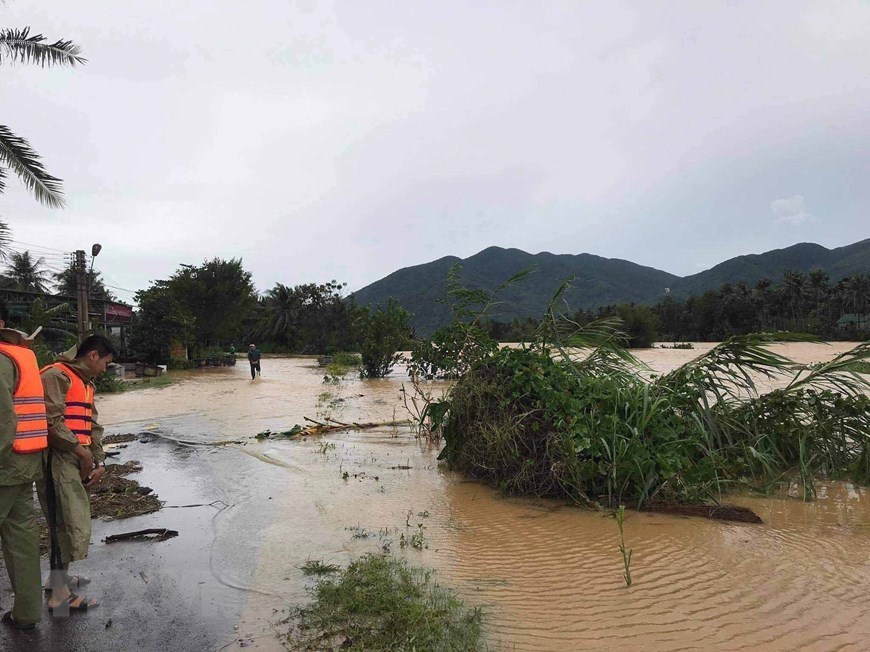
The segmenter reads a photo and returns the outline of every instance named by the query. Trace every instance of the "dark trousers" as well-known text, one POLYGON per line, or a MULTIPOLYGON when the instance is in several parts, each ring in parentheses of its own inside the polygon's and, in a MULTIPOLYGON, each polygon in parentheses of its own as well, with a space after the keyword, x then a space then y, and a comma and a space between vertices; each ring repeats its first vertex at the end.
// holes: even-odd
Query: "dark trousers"
POLYGON ((250 361, 251 372, 252 380, 258 375, 260 375, 260 361, 259 360, 255 361, 250 361))

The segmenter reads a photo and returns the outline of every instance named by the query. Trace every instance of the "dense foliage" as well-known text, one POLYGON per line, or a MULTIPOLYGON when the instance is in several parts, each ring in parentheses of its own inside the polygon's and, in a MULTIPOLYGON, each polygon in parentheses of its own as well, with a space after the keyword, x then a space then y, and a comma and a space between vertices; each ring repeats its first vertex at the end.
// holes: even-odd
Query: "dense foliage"
POLYGON ((777 482, 796 483, 803 498, 813 497, 815 478, 846 479, 866 483, 870 478, 870 382, 853 369, 870 356, 870 342, 826 364, 807 369, 765 348, 774 341, 795 338, 786 334, 760 334, 732 337, 708 353, 659 378, 655 377, 629 354, 617 321, 605 320, 581 326, 548 311, 532 343, 519 348, 497 348, 459 322, 453 328, 466 332, 479 353, 444 398, 429 404, 423 416, 426 426, 444 436, 445 445, 441 455, 453 469, 494 483, 509 493, 570 497, 585 504, 633 501, 638 507, 649 501, 699 502, 737 483, 763 488, 777 482), (752 375, 791 380, 783 387, 760 397, 752 375))
MULTIPOLYGON (((652 306, 625 304, 576 311, 570 318, 581 325, 612 316, 620 317, 632 348, 648 346, 654 341, 721 341, 735 335, 743 335, 755 332, 778 331, 806 332, 827 340, 862 340, 870 336, 870 276, 859 274, 842 279, 833 285, 822 270, 814 270, 807 276, 798 272, 787 271, 781 284, 774 286, 769 279, 761 279, 751 288, 744 283, 724 284, 717 290, 708 290, 701 295, 679 300, 669 296, 652 306), (844 314, 854 314, 854 322, 843 325, 837 323, 844 314)), ((491 320, 483 323, 492 338, 508 342, 532 341, 539 326, 539 320, 529 318, 506 323, 491 320)))
POLYGON ((390 299, 385 307, 374 310, 366 309, 359 314, 358 329, 360 340, 361 366, 360 375, 364 378, 384 378, 402 358, 400 351, 405 350, 410 342, 411 329, 408 324, 409 314, 395 301, 390 299))
POLYGON ((358 345, 354 324, 360 312, 356 305, 344 299, 342 292, 345 285, 334 280, 324 284, 309 283, 291 287, 278 283, 261 298, 248 326, 248 338, 253 341, 271 344, 262 348, 295 353, 322 354, 351 349, 358 345))

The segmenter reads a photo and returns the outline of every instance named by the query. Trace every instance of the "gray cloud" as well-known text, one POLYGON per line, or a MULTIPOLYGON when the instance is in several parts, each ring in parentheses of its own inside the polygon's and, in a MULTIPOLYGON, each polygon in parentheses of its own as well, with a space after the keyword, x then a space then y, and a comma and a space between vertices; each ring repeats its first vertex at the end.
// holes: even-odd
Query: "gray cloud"
POLYGON ((735 255, 794 244, 794 231, 771 217, 771 200, 801 193, 824 220, 809 221, 807 209, 773 217, 803 220, 799 238, 834 247, 866 237, 870 135, 870 5, 856 1, 774 0, 765 3, 477 2, 410 3, 255 0, 248 2, 44 2, 17 0, 0 7, 0 24, 24 26, 81 43, 90 62, 79 70, 1 67, 2 121, 31 140, 52 172, 64 178, 70 206, 60 213, 37 206, 11 178, 0 208, 19 240, 61 249, 87 248, 93 239, 105 245, 97 263, 120 287, 137 288, 207 256, 242 256, 261 290, 274 284, 338 278, 354 289, 400 268, 450 254, 466 256, 491 245, 625 258, 683 275, 735 255))

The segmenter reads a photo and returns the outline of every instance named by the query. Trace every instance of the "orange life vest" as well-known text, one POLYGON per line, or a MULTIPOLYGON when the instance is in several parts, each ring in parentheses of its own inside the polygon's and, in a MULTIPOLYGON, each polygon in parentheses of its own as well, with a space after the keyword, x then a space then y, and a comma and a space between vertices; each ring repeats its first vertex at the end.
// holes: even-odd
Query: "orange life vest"
POLYGON ((43 390, 37 361, 33 352, 28 348, 0 342, 0 352, 12 360, 18 370, 18 381, 13 393, 13 405, 17 420, 17 427, 13 444, 13 451, 17 453, 34 453, 44 451, 48 446, 48 435, 43 390))
POLYGON ((70 385, 65 398, 65 425, 77 438, 81 445, 86 446, 91 445, 92 415, 94 396, 94 387, 89 383, 85 383, 75 372, 62 362, 57 362, 42 368, 41 373, 51 368, 56 368, 69 379, 70 385))

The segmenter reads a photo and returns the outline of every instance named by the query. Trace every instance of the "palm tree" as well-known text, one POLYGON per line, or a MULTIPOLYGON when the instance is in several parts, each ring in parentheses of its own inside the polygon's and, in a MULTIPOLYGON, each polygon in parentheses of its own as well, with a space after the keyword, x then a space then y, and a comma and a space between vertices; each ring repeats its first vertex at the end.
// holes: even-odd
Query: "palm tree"
MULTIPOLYGON (((820 317, 821 307, 824 300, 827 304, 827 299, 830 290, 829 285, 829 277, 825 271, 817 268, 810 271, 809 276, 809 284, 813 294, 814 308, 817 317, 820 317)), ((830 313, 827 320, 830 321, 830 313)))
POLYGON ((300 311, 300 301, 294 290, 280 283, 276 283, 275 287, 266 292, 266 297, 261 301, 262 311, 261 322, 255 332, 256 336, 260 338, 272 339, 282 343, 288 343, 288 338, 293 327, 297 325, 300 311))
POLYGON ((771 328, 766 318, 772 313, 771 306, 771 289, 772 283, 769 278, 761 278, 756 282, 752 291, 754 302, 759 312, 762 332, 771 328))
POLYGON ((11 288, 16 290, 47 293, 50 282, 50 275, 45 266, 45 259, 41 258, 34 260, 31 256, 29 251, 19 253, 13 252, 7 265, 6 276, 11 288))
POLYGON ((42 328, 40 336, 53 342, 59 341, 74 340, 77 335, 74 331, 75 327, 70 321, 62 318, 73 313, 70 303, 63 303, 50 308, 46 308, 42 298, 37 298, 32 303, 28 315, 23 321, 22 326, 26 333, 33 333, 37 328, 42 328))
POLYGON ((804 285, 805 281, 803 273, 788 270, 784 274, 782 286, 785 295, 788 299, 792 309, 792 315, 796 325, 802 320, 803 313, 802 306, 806 290, 804 285))
MULTIPOLYGON (((64 296, 68 296, 72 297, 76 296, 77 286, 77 279, 74 264, 70 264, 61 272, 57 272, 53 276, 56 287, 56 293, 64 296)), ((91 299, 114 301, 115 297, 105 286, 99 271, 91 270, 87 272, 88 276, 88 294, 91 299)))
POLYGON ((11 230, 5 221, 0 220, 0 261, 6 261, 8 257, 8 250, 10 243, 11 245, 12 234, 11 230))
POLYGON ((844 291, 845 305, 851 308, 857 316, 857 326, 860 331, 864 314, 870 306, 870 276, 861 274, 857 274, 849 278, 843 279, 844 291))
MULTIPOLYGON (((53 208, 58 208, 64 205, 61 180, 49 174, 42 165, 39 155, 31 147, 28 141, 14 134, 9 127, 0 124, 0 193, 4 192, 7 169, 13 171, 39 202, 53 208)), ((0 28, 0 64, 9 63, 35 64, 40 66, 69 65, 83 64, 86 60, 80 56, 81 48, 70 41, 59 40, 53 43, 48 43, 42 34, 31 36, 29 26, 22 29, 8 28, 0 28)))

